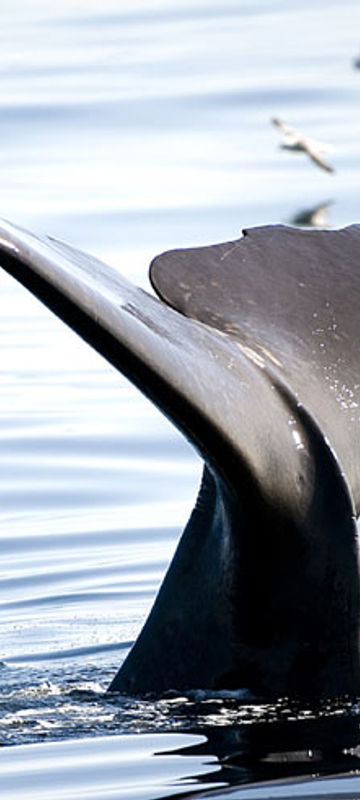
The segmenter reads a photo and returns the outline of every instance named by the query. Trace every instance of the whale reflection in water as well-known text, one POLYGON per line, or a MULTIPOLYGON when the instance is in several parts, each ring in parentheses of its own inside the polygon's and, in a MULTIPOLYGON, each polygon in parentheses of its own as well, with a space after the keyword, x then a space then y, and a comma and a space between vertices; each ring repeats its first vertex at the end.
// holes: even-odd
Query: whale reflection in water
POLYGON ((205 741, 168 751, 162 755, 197 756, 206 757, 210 767, 209 772, 198 776, 199 783, 203 785, 204 794, 200 792, 199 797, 240 800, 246 790, 257 796, 266 798, 282 796, 274 782, 280 782, 284 798, 290 798, 299 793, 302 798, 306 796, 347 797, 358 797, 358 776, 354 785, 347 786, 349 771, 357 776, 359 768, 359 742, 358 719, 354 716, 341 713, 339 708, 332 713, 323 713, 317 708, 317 716, 307 710, 306 716, 295 707, 290 718, 275 718, 249 723, 226 726, 210 724, 194 728, 197 734, 201 733, 205 737, 205 741), (346 775, 343 786, 340 779, 336 778, 324 793, 322 777, 338 774, 346 775), (206 791, 206 783, 214 783, 215 776, 217 783, 238 788, 231 791, 222 789, 206 791), (218 764, 218 771, 214 777, 214 764, 218 764), (296 791, 300 779, 301 783, 300 790, 296 791))
POLYGON ((188 438, 205 459, 204 473, 198 498, 150 614, 138 638, 111 685, 110 690, 139 694, 202 688, 212 690, 247 688, 260 697, 280 696, 315 697, 358 693, 360 686, 358 630, 359 590, 355 520, 360 506, 360 334, 358 319, 360 296, 360 227, 355 225, 339 231, 298 230, 287 226, 267 226, 247 230, 241 239, 211 246, 167 252, 152 261, 150 276, 157 298, 132 285, 100 261, 53 239, 41 239, 4 221, 0 227, 0 264, 48 306, 146 394, 188 438))

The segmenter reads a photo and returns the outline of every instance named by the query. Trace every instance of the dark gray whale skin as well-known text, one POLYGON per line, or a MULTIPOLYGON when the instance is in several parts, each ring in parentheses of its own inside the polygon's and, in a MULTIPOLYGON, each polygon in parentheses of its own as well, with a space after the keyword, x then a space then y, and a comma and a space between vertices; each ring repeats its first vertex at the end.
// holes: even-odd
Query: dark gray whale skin
POLYGON ((167 690, 247 688, 260 697, 286 695, 304 697, 355 695, 360 691, 359 636, 359 591, 356 522, 360 504, 360 329, 358 319, 360 295, 360 228, 355 225, 340 231, 303 231, 278 225, 246 230, 242 239, 213 246, 168 252, 153 261, 150 277, 160 300, 126 282, 115 270, 61 242, 35 236, 4 221, 0 225, 0 265, 23 284, 133 382, 170 418, 204 457, 205 467, 197 502, 144 628, 109 689, 134 694, 161 694, 167 690))

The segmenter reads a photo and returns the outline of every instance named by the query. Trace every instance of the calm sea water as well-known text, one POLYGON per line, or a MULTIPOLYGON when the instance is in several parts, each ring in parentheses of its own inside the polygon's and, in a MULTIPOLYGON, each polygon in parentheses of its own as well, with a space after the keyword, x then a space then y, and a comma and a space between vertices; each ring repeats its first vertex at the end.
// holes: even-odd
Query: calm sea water
MULTIPOLYGON (((156 798, 200 789, 273 780, 272 794, 260 786, 238 790, 238 797, 346 794, 360 796, 360 782, 357 778, 358 708, 344 705, 301 709, 282 701, 272 706, 253 706, 246 696, 170 698, 153 703, 103 695, 144 621, 196 496, 201 468, 197 455, 160 414, 129 384, 5 274, 0 274, 0 488, 1 592, 0 737, 4 746, 0 752, 0 782, 2 798, 156 798), (351 771, 353 777, 322 782, 309 777, 351 771), (294 776, 306 779, 293 785, 294 776)), ((354 64, 360 53, 360 10, 357 1, 263 0, 121 0, 65 0, 60 4, 3 0, 0 42, 0 215, 39 232, 58 236, 112 264, 135 282, 147 287, 147 264, 161 250, 235 238, 244 226, 293 221, 300 213, 326 203, 329 226, 338 227, 360 220, 360 71, 354 64), (329 176, 300 155, 280 151, 278 134, 269 122, 273 115, 332 146, 327 158, 337 171, 329 176)))

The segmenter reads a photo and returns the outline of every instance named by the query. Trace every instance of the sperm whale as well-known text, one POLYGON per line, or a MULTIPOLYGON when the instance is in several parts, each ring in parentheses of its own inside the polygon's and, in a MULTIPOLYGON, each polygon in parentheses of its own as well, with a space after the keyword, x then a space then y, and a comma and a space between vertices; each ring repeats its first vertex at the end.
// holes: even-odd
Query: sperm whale
POLYGON ((156 297, 134 286, 102 262, 52 238, 40 238, 5 221, 0 222, 0 264, 146 394, 188 438, 205 460, 199 496, 148 618, 138 638, 112 682, 109 690, 134 694, 161 693, 167 690, 247 688, 262 698, 283 695, 316 697, 358 693, 360 688, 359 637, 359 588, 356 519, 360 506, 360 332, 358 322, 360 294, 360 227, 355 225, 336 231, 301 230, 285 226, 265 226, 246 230, 238 240, 198 248, 174 250, 154 258, 149 275, 156 297))

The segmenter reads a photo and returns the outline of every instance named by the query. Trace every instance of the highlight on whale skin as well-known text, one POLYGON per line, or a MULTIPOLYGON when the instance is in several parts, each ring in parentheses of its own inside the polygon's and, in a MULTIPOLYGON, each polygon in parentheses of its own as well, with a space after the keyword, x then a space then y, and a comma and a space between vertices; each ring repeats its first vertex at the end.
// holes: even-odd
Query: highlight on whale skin
POLYGON ((157 297, 132 285, 104 263, 52 238, 40 238, 3 220, 0 224, 0 264, 150 398, 196 448, 204 460, 203 477, 197 501, 145 625, 108 689, 133 694, 160 694, 168 690, 248 688, 256 697, 312 697, 356 695, 360 690, 359 635, 359 590, 356 519, 360 506, 360 336, 358 318, 360 295, 360 227, 356 225, 340 230, 304 230, 278 225, 248 229, 239 240, 202 247, 174 250, 156 257, 150 266, 150 280, 157 297))

